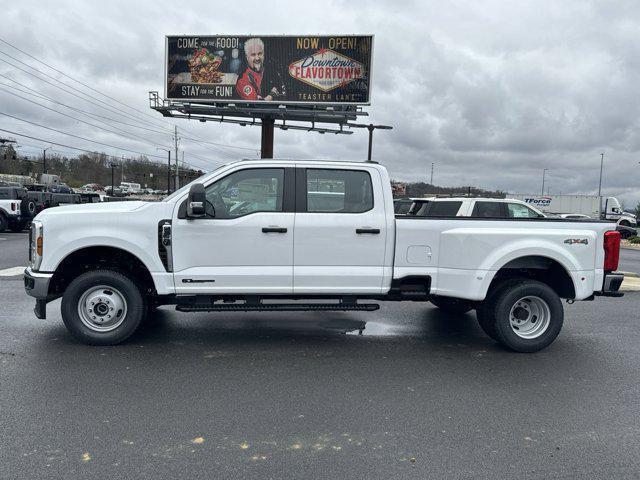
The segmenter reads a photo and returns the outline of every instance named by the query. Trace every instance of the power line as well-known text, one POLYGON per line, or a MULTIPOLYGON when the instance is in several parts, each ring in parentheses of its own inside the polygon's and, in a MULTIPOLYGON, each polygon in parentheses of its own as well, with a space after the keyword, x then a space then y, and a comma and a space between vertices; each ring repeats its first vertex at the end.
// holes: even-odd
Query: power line
MULTIPOLYGON (((53 98, 36 91, 36 90, 22 84, 16 80, 0 73, 0 76, 20 86, 10 85, 0 82, 0 84, 19 91, 28 95, 32 95, 44 100, 63 106, 69 109, 87 116, 105 119, 117 123, 127 126, 141 129, 147 131, 163 135, 169 134, 169 131, 164 131, 156 130, 146 127, 125 122, 121 120, 115 119, 74 107, 61 102, 53 98)), ((101 122, 111 126, 108 122, 101 122)))
MULTIPOLYGON (((90 150, 82 148, 72 146, 53 141, 47 140, 21 133, 12 131, 6 129, 0 128, 0 132, 1 131, 22 137, 27 138, 38 141, 41 141, 46 143, 63 147, 84 152, 89 153, 99 153, 94 150, 90 150)), ((105 154, 106 156, 114 158, 119 158, 118 156, 105 154)))
MULTIPOLYGON (((152 118, 158 127, 161 128, 158 122, 153 115, 136 108, 132 107, 109 95, 96 89, 56 68, 19 48, 4 39, 0 38, 0 42, 5 44, 41 64, 94 92, 107 98, 129 109, 139 113, 147 117, 152 118)), ((0 53, 46 76, 55 80, 52 76, 2 51, 0 53)), ((248 150, 257 152, 259 150, 252 148, 221 144, 202 140, 202 142, 223 147, 248 150)), ((195 134, 181 127, 183 131, 195 136, 195 134)), ((60 81, 64 85, 73 88, 73 87, 60 81)), ((106 105, 108 103, 95 99, 106 105)))
MULTIPOLYGON (((0 131, 21 137, 27 138, 33 140, 42 142, 47 144, 54 145, 70 149, 92 154, 98 154, 115 159, 119 161, 122 160, 120 156, 112 155, 104 153, 73 146, 45 139, 6 129, 0 128, 0 131)), ((195 169, 202 170, 206 170, 206 167, 195 165, 188 162, 183 163, 195 169)), ((164 162, 153 162, 159 164, 164 165, 164 162)), ((64 154, 65 152, 59 152, 64 154)))
MULTIPOLYGON (((125 115, 130 118, 137 121, 141 121, 141 120, 126 112, 119 111, 107 104, 107 103, 89 96, 88 94, 79 90, 71 91, 59 86, 63 85, 70 88, 75 88, 63 82, 62 82, 47 74, 19 60, 15 60, 18 62, 45 76, 54 80, 59 83, 54 83, 43 78, 4 59, 0 58, 1 61, 23 72, 64 92, 112 113, 115 113, 119 115, 125 115)), ((0 54, 1 54, 13 59, 15 58, 1 51, 0 54)), ((158 128, 164 128, 164 126, 155 125, 158 128)))
POLYGON ((0 111, 0 115, 4 115, 11 118, 43 128, 59 133, 83 140, 100 145, 109 147, 124 151, 141 155, 149 157, 162 158, 161 156, 153 154, 149 154, 120 147, 93 140, 66 132, 49 127, 9 114, 5 112, 0 111))
MULTIPOLYGON (((61 104, 62 105, 73 110, 77 110, 78 111, 86 114, 87 115, 94 115, 96 114, 91 114, 79 109, 74 108, 50 98, 50 97, 44 95, 39 93, 36 93, 37 96, 43 97, 50 101, 61 104)), ((18 95, 13 92, 8 92, 10 93, 31 102, 43 107, 51 110, 66 116, 68 116, 68 115, 37 103, 31 100, 25 98, 18 95)), ((64 89, 43 79, 39 79, 54 86, 61 89, 61 90, 67 92, 65 93, 69 93, 64 89)), ((147 130, 149 130, 160 134, 164 134, 164 133, 156 130, 148 129, 144 127, 138 127, 140 128, 144 128, 147 130)), ((226 152, 220 152, 224 154, 229 158, 232 158, 234 159, 237 158, 231 155, 226 152)), ((199 141, 194 138, 190 137, 184 137, 195 142, 199 143, 199 141)), ((11 78, 1 74, 0 75, 1 76, 10 80, 17 83, 14 79, 11 79, 11 78)), ((77 117, 70 117, 76 120, 80 121, 84 123, 88 123, 76 118, 77 117)), ((87 101, 89 101, 81 97, 77 97, 83 100, 87 101)), ((98 126, 92 125, 93 126, 97 128, 103 128, 98 126)), ((108 125, 114 128, 119 128, 112 125, 108 125)), ((96 104, 99 108, 105 108, 101 106, 96 104)), ((135 125, 127 124, 126 125, 134 126, 135 125)), ((107 118, 109 117, 104 117, 100 116, 103 118, 107 118)), ((1 58, 0 61, 4 61, 1 58)), ((31 73, 25 71, 25 73, 31 73)), ((155 146, 157 144, 151 144, 155 146)), ((90 102, 88 103, 92 103, 94 102, 90 102)), ((6 84, 3 85, 7 86, 6 84)), ((15 87, 10 87, 13 88, 15 87)), ((28 88, 30 87, 25 87, 28 88)), ((116 132, 111 132, 114 133, 116 132)), ((151 142, 146 142, 149 143, 151 142)))
MULTIPOLYGON (((108 103, 98 99, 78 90, 71 92, 30 72, 23 69, 4 59, 0 60, 37 79, 55 87, 73 96, 103 109, 120 115, 124 114, 136 121, 142 120, 126 112, 114 111, 108 103)), ((152 115, 130 106, 113 97, 106 94, 67 74, 32 55, 22 50, 4 39, 0 38, 1 42, 62 75, 92 91, 112 100, 125 107, 137 112, 150 118, 154 118, 152 115)), ((257 152, 257 149, 216 143, 197 139, 194 134, 181 127, 182 131, 190 134, 187 138, 197 143, 203 144, 207 144, 220 147, 246 150, 257 152)), ((46 77, 50 78, 63 85, 70 88, 75 88, 70 85, 60 81, 52 76, 17 58, 1 50, 0 53, 33 70, 46 77)), ((219 152, 226 155, 230 158, 236 158, 220 149, 219 152)), ((160 126, 159 122, 154 121, 158 128, 165 128, 165 125, 160 126)), ((3 75, 3 77, 15 82, 16 81, 3 75)), ((74 109, 75 108, 64 105, 68 108, 74 109)), ((113 125, 108 125, 115 128, 113 125)), ((145 127, 133 126, 143 128, 145 127)))
POLYGON ((54 67, 41 60, 19 48, 4 39, 0 38, 0 42, 5 44, 38 62, 59 73, 65 77, 82 85, 90 90, 114 101, 123 106, 140 113, 151 118, 155 118, 154 116, 148 113, 130 106, 122 102, 117 99, 106 94, 92 87, 54 67))
POLYGON ((117 127, 112 127, 119 129, 121 133, 106 128, 64 113, 39 103, 0 87, 1 90, 36 105, 64 116, 99 129, 133 140, 140 141, 147 143, 153 146, 163 145, 151 142, 144 138, 134 134, 129 133, 117 127))

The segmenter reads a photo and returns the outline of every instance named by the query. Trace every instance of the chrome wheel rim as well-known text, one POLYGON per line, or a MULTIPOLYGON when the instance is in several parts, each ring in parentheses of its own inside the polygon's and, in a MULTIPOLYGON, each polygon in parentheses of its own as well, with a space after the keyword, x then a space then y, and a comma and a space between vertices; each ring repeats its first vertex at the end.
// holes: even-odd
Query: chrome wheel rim
POLYGON ((533 339, 540 336, 546 332, 550 324, 551 318, 551 314, 549 306, 542 298, 535 296, 526 296, 515 302, 510 311, 509 318, 512 331, 519 337, 525 339, 533 339))
POLYGON ((120 326, 125 320, 127 312, 127 303, 125 298, 120 291, 112 287, 104 285, 89 288, 81 297, 78 303, 78 314, 83 324, 92 331, 104 333, 114 330, 120 326))

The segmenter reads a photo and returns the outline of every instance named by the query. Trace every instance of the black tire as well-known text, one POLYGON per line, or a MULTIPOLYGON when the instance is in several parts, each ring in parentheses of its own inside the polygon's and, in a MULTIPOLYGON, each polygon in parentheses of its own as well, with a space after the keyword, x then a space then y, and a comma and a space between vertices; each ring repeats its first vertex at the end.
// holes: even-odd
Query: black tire
POLYGON ((137 330, 145 318, 147 310, 145 297, 132 280, 120 273, 112 270, 95 270, 83 274, 73 280, 66 290, 62 298, 62 317, 66 327, 74 337, 83 343, 90 345, 116 345, 126 340, 137 330), (79 304, 83 295, 94 287, 103 285, 114 289, 123 297, 126 307, 124 318, 116 328, 108 331, 97 331, 86 325, 80 317, 79 304))
POLYGON ((544 349, 554 341, 562 329, 564 314, 561 300, 557 293, 549 286, 539 281, 527 279, 513 279, 500 284, 490 296, 485 301, 485 305, 478 319, 483 329, 487 328, 487 334, 512 351, 527 353, 534 352, 544 349), (527 318, 534 318, 530 325, 534 328, 536 321, 543 322, 542 316, 547 319, 545 328, 530 338, 523 338, 524 330, 520 330, 516 325, 512 327, 510 315, 513 308, 521 304, 531 304, 531 300, 522 302, 524 298, 535 299, 534 303, 538 301, 544 310, 539 319, 530 311, 522 310, 527 318), (517 328, 521 333, 516 333, 517 328))
POLYGON ((623 220, 619 222, 619 225, 624 226, 630 227, 631 226, 630 222, 626 220, 623 220))
POLYGON ((439 297, 431 297, 430 300, 431 303, 440 309, 446 312, 459 315, 466 313, 474 308, 474 303, 466 300, 450 297, 445 297, 441 296, 439 297))
POLYGON ((36 204, 34 200, 27 198, 23 198, 21 202, 21 212, 23 216, 35 217, 36 213, 36 204))
POLYGON ((624 229, 620 231, 621 237, 623 239, 627 239, 632 236, 632 232, 626 229, 624 229))
POLYGON ((496 332, 494 318, 495 317, 494 308, 496 303, 495 298, 502 294, 504 290, 507 290, 525 280, 520 278, 505 280, 495 285, 488 293, 485 299, 476 309, 476 317, 481 328, 490 338, 498 342, 500 341, 496 332))
POLYGON ((12 232, 17 233, 22 232, 27 227, 28 223, 24 221, 21 221, 10 224, 10 229, 12 232))
POLYGON ((8 227, 8 221, 6 217, 3 213, 0 212, 0 233, 1 233, 5 232, 8 227))

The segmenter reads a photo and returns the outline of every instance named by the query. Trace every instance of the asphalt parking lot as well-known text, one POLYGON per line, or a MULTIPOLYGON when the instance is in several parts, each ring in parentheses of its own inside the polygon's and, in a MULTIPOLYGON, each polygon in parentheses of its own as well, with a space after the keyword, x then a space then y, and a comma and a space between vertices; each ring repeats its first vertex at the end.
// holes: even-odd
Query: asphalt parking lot
POLYGON ((14 233, 5 232, 0 234, 0 270, 18 266, 26 266, 28 262, 28 232, 14 233))
MULTIPOLYGON (((149 325, 126 344, 116 347, 89 347, 76 343, 63 328, 58 301, 49 305, 47 321, 32 316, 33 300, 24 294, 20 277, 4 276, 0 280, 0 457, 2 479, 49 478, 407 478, 638 478, 640 471, 640 367, 639 292, 630 292, 620 299, 604 299, 567 305, 564 331, 551 347, 534 355, 508 353, 482 334, 472 314, 449 316, 423 303, 385 304, 375 313, 282 313, 180 314, 163 306, 149 325)), ((26 235, 1 234, 0 269, 26 265, 26 235)), ((624 250, 620 269, 631 269, 640 259, 640 252, 624 250)))

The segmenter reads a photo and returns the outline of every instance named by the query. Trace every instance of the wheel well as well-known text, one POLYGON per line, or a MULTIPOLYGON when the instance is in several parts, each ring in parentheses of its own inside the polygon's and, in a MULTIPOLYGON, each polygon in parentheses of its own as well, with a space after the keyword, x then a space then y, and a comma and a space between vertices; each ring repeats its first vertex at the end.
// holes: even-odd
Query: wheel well
POLYGON ((566 298, 570 299, 575 298, 575 289, 572 279, 563 266, 555 260, 547 257, 539 256, 525 256, 513 260, 504 265, 496 274, 488 290, 491 291, 495 284, 508 278, 512 278, 521 277, 534 279, 548 285, 562 298, 566 298))
POLYGON ((67 287, 76 277, 90 270, 103 269, 109 269, 117 271, 127 276, 140 286, 143 293, 150 294, 155 293, 155 286, 149 270, 139 258, 129 252, 119 248, 103 246, 97 246, 80 249, 70 254, 58 265, 50 283, 49 290, 49 295, 61 295, 67 287))

